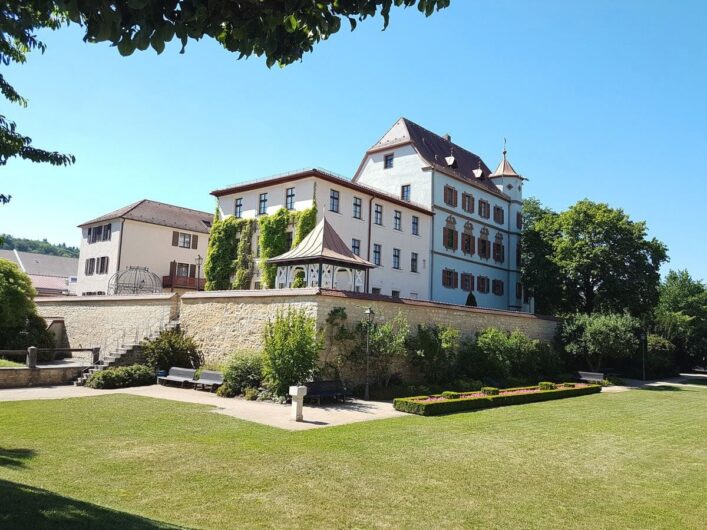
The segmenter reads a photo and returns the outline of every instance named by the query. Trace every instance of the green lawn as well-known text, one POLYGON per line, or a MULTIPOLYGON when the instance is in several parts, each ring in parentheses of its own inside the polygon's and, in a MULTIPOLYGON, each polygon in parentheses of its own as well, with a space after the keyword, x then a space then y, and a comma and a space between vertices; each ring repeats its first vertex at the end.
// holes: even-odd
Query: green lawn
POLYGON ((0 368, 5 367, 23 367, 26 365, 21 363, 20 363, 1 358, 0 359, 0 368))
POLYGON ((0 528, 169 528, 166 523, 195 528, 462 528, 704 528, 707 512, 705 485, 707 477, 707 389, 693 388, 678 390, 635 390, 439 417, 407 417, 299 432, 287 432, 212 413, 208 407, 122 395, 52 401, 0 402, 0 528))

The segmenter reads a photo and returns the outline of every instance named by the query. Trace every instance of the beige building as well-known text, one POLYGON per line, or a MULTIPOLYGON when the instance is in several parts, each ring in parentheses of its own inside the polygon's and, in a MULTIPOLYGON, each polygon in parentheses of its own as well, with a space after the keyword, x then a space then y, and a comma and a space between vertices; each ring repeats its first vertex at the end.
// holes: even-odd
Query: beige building
POLYGON ((166 291, 202 289, 204 283, 203 270, 198 263, 206 256, 210 226, 213 218, 212 214, 145 199, 87 222, 80 225, 82 232, 80 251, 77 295, 93 295, 112 294, 110 283, 116 272, 138 267, 149 271, 159 278, 158 286, 160 290, 166 291))

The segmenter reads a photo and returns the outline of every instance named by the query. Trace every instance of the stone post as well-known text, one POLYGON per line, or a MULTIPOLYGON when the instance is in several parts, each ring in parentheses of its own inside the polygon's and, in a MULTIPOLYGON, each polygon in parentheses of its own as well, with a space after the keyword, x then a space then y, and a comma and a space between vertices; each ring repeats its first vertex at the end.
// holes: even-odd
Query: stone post
POLYGON ((28 348, 28 351, 26 363, 29 369, 30 368, 36 368, 37 366, 37 348, 33 346, 28 348))
POLYGON ((291 420, 299 422, 303 421, 303 399, 307 392, 307 386, 289 386, 289 393, 292 398, 291 420))

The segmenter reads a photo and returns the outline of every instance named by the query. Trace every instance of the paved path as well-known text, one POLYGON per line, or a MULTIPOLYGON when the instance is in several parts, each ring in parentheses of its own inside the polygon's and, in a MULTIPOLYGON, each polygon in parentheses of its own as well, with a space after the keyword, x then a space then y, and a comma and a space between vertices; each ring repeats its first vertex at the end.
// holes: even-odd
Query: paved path
POLYGON ((249 401, 239 398, 223 398, 208 392, 157 385, 147 386, 113 390, 97 390, 84 387, 62 386, 9 389, 0 389, 0 401, 58 399, 101 396, 114 393, 121 393, 161 399, 209 405, 215 407, 214 412, 287 430, 303 430, 322 427, 341 425, 357 422, 405 416, 409 415, 394 410, 391 403, 356 400, 349 400, 346 404, 312 405, 304 405, 304 422, 294 422, 289 420, 290 406, 267 402, 249 401))

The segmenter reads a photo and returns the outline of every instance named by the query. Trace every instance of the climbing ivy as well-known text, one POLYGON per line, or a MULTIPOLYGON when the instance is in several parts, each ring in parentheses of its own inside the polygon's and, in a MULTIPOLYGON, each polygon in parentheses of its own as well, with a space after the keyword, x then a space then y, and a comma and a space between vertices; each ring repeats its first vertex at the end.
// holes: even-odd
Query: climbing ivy
POLYGON ((277 265, 267 263, 268 259, 279 255, 289 250, 287 243, 287 229, 290 223, 290 214, 286 209, 282 208, 273 214, 261 216, 258 220, 259 224, 260 265, 261 277, 261 284, 263 288, 274 288, 277 269, 277 265))
POLYGON ((292 288, 301 288, 305 287, 305 272, 300 269, 295 273, 295 277, 292 283, 292 288))
MULTIPOLYGON (((240 254, 236 246, 239 234, 245 232, 251 235, 253 221, 249 219, 240 219, 230 216, 222 220, 214 220, 210 232, 210 236, 204 268, 204 272, 206 279, 205 290, 222 290, 231 288, 231 277, 236 272, 238 259, 233 259, 240 254)), ((245 239, 250 240, 247 236, 245 239)))
POLYGON ((252 247, 253 231, 255 223, 253 219, 241 219, 241 229, 239 235, 240 239, 236 252, 234 276, 232 287, 234 289, 249 289, 252 275, 252 247))
POLYGON ((291 212, 291 222, 295 227, 295 231, 292 244, 293 249, 298 244, 313 230, 316 225, 317 211, 316 203, 313 203, 312 207, 296 212, 291 212))

